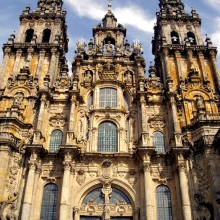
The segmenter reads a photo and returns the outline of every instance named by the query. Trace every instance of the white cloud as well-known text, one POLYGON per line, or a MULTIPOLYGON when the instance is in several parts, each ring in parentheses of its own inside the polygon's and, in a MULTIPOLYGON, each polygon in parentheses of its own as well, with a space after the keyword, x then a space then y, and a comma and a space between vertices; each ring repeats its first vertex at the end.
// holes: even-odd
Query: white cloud
POLYGON ((220 1, 218 0, 203 0, 205 4, 206 3, 208 5, 212 6, 214 9, 219 10, 220 5, 220 1))
MULTIPOLYGON (((146 11, 144 11, 139 7, 133 4, 131 4, 125 7, 114 7, 113 12, 117 18, 119 23, 123 25, 130 25, 140 30, 145 32, 152 33, 153 31, 153 26, 155 22, 155 19, 148 18, 146 15, 146 11)), ((91 5, 91 0, 67 0, 67 2, 70 6, 73 11, 77 13, 78 16, 83 17, 88 17, 88 18, 101 21, 102 17, 103 18, 107 11, 106 7, 106 3, 105 5, 99 0, 93 1, 91 5)))
MULTIPOLYGON (((211 37, 212 43, 213 41, 214 46, 215 46, 219 47, 217 48, 220 49, 220 17, 217 17, 215 20, 216 25, 216 29, 214 33, 212 33, 210 37, 211 37)), ((218 56, 220 56, 220 53, 218 53, 218 56)))

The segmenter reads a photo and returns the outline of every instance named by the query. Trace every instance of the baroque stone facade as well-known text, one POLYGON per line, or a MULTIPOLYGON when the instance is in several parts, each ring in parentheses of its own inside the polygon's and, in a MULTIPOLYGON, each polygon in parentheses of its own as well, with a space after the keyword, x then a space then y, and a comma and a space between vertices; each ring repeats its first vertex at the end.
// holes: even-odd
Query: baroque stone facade
POLYGON ((152 41, 155 63, 150 65, 147 78, 145 61, 142 55, 142 44, 137 40, 131 45, 126 38, 126 28, 118 23, 109 4, 107 13, 100 24, 93 28, 93 38, 87 43, 82 40, 78 42, 76 52, 72 64, 72 73, 70 77, 65 55, 68 49, 67 27, 65 21, 66 11, 62 9, 63 0, 38 0, 38 8, 32 12, 27 6, 20 16, 20 28, 17 36, 12 34, 3 46, 4 56, 0 71, 1 82, 0 87, 0 220, 19 219, 24 220, 55 219, 66 220, 103 219, 146 220, 165 219, 188 220, 220 219, 220 178, 219 174, 220 134, 220 103, 219 99, 220 81, 216 59, 217 49, 208 37, 204 44, 201 33, 201 20, 194 8, 189 15, 184 10, 184 4, 179 0, 159 0, 160 9, 156 14, 157 20, 154 30, 154 37, 152 41))

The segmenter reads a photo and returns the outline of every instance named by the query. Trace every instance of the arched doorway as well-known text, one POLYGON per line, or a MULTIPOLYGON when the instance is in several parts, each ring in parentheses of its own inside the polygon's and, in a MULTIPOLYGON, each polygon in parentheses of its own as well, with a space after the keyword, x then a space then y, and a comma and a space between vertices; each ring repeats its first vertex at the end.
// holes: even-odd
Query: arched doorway
POLYGON ((115 186, 111 186, 107 185, 109 186, 98 187, 88 192, 83 199, 80 209, 79 214, 80 216, 80 220, 133 220, 133 217, 134 209, 132 205, 131 201, 127 194, 123 191, 115 186))

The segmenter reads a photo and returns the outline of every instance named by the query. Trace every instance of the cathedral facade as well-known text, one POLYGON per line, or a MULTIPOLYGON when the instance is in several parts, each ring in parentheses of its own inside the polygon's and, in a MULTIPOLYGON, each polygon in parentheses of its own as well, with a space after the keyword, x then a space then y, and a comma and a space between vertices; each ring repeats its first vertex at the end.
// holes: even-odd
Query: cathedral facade
POLYGON ((102 22, 92 29, 94 37, 89 42, 79 41, 72 63, 72 71, 69 70, 65 56, 68 50, 67 28, 65 19, 66 11, 62 9, 63 0, 38 0, 36 9, 32 11, 27 6, 20 16, 20 27, 17 35, 12 34, 3 46, 4 55, 0 73, 0 220, 7 220, 101 220, 209 220, 220 219, 220 103, 219 98, 220 80, 216 58, 217 50, 208 37, 203 41, 201 30, 201 20, 194 8, 190 14, 185 12, 182 0, 159 0, 160 9, 156 14, 156 21, 152 43, 152 51, 156 60, 148 68, 142 55, 142 45, 138 40, 131 44, 126 39, 126 28, 117 22, 110 4, 102 22))

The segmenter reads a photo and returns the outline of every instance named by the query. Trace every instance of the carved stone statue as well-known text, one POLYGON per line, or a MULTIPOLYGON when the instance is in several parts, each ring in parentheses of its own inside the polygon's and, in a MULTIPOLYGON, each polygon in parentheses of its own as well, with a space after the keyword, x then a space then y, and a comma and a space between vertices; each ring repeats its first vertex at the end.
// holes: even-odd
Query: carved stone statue
POLYGON ((86 83, 91 83, 93 79, 92 71, 91 70, 87 70, 89 71, 86 71, 84 81, 86 83))
POLYGON ((200 110, 204 110, 205 108, 205 104, 203 98, 200 96, 199 95, 196 99, 196 105, 198 112, 200 110))
POLYGON ((13 105, 20 106, 22 102, 24 97, 23 93, 19 92, 20 93, 15 94, 13 105))
POLYGON ((106 43, 106 52, 107 54, 111 54, 113 52, 113 48, 110 41, 109 40, 107 45, 106 43))

